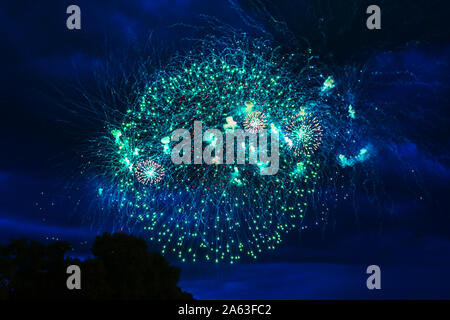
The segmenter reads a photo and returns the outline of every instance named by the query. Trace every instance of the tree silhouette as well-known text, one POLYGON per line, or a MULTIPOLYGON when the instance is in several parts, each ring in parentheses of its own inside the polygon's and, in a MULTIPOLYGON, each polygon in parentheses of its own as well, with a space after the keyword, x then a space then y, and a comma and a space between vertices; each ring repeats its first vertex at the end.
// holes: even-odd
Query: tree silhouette
POLYGON ((11 241, 7 246, 0 246, 0 299, 156 299, 160 300, 175 299, 192 299, 192 295, 181 291, 177 284, 179 280, 180 269, 169 265, 163 256, 158 253, 150 253, 144 239, 129 235, 117 233, 111 234, 104 233, 96 238, 92 250, 93 257, 82 261, 67 257, 67 252, 71 251, 71 245, 66 242, 56 242, 47 246, 41 243, 25 239, 11 241), (79 266, 81 270, 81 290, 68 290, 66 286, 67 275, 66 271, 68 266, 73 264, 79 266))

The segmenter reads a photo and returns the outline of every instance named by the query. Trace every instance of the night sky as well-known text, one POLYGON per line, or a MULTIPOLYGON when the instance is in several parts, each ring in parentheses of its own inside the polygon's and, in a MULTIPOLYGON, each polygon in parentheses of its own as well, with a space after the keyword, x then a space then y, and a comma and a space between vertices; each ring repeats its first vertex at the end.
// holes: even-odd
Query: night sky
POLYGON ((1 60, 1 101, 2 119, 0 129, 2 144, 0 162, 0 242, 4 243, 13 238, 25 237, 41 241, 68 240, 74 245, 73 256, 86 256, 95 235, 111 229, 94 227, 87 216, 93 205, 84 200, 74 207, 74 200, 83 196, 76 175, 78 170, 77 155, 92 126, 88 115, 74 108, 70 101, 77 101, 80 86, 95 90, 94 72, 112 61, 119 61, 126 67, 132 64, 133 55, 126 52, 151 44, 162 64, 174 53, 186 49, 182 37, 203 37, 201 29, 186 27, 182 33, 175 25, 200 26, 200 14, 211 16, 225 23, 253 34, 266 36, 282 43, 290 41, 280 30, 287 28, 296 39, 306 39, 332 71, 364 66, 371 76, 365 79, 365 100, 397 110, 391 124, 394 132, 402 132, 404 139, 389 150, 378 154, 375 163, 384 191, 376 195, 379 206, 373 206, 364 192, 357 188, 354 199, 337 203, 327 226, 302 232, 291 232, 277 250, 265 254, 255 262, 245 261, 237 265, 183 264, 173 260, 182 270, 180 286, 200 299, 369 299, 450 298, 450 216, 448 206, 450 187, 449 151, 450 81, 450 34, 447 22, 450 6, 447 1, 378 1, 383 13, 382 31, 368 31, 365 26, 367 1, 250 1, 163 0, 109 1, 18 1, 0 4, 1 60), (372 264, 380 265, 382 272, 382 290, 367 291, 365 268, 372 264), (82 16, 82 30, 71 31, 66 28, 66 7, 72 4, 80 5, 82 16), (249 20, 260 26, 259 31, 248 25, 249 20))

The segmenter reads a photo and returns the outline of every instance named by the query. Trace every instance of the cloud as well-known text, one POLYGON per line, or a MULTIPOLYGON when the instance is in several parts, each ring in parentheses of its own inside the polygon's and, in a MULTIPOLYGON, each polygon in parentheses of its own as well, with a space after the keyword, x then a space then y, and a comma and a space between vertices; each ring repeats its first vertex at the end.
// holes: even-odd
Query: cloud
POLYGON ((15 238, 22 238, 22 237, 35 239, 38 238, 49 237, 61 239, 63 240, 68 238, 89 239, 95 237, 96 233, 84 228, 48 224, 42 221, 16 219, 7 214, 2 211, 0 218, 0 232, 1 236, 0 241, 4 242, 8 239, 15 238))
POLYGON ((198 299, 368 299, 450 299, 450 275, 447 271, 450 267, 450 240, 434 237, 417 237, 408 233, 392 233, 379 236, 354 236, 340 241, 339 246, 332 249, 304 249, 296 247, 281 248, 277 253, 278 261, 246 263, 232 265, 220 264, 216 265, 206 264, 189 265, 181 264, 182 271, 180 287, 184 290, 191 293, 198 299), (382 274, 382 291, 373 291, 366 289, 366 267, 373 264, 380 265, 382 274))
POLYGON ((434 266, 411 265, 407 264, 381 265, 381 282, 382 290, 368 290, 366 286, 367 275, 366 270, 368 265, 357 264, 353 265, 316 263, 273 263, 271 264, 253 264, 211 268, 216 271, 203 273, 201 279, 190 279, 186 275, 179 284, 182 289, 193 294, 195 298, 200 299, 250 300, 257 299, 387 299, 441 299, 450 297, 450 277, 448 273, 448 265, 434 266))

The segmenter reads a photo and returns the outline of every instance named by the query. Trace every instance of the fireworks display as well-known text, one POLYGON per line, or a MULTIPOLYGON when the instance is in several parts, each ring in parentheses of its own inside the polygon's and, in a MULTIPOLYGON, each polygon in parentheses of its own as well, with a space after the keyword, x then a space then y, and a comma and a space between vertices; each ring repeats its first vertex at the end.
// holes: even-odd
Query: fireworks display
MULTIPOLYGON (((200 50, 175 58, 165 69, 142 75, 146 80, 134 104, 127 104, 125 112, 119 117, 109 117, 104 123, 104 134, 97 136, 92 149, 86 151, 83 158, 86 163, 84 174, 90 176, 102 191, 96 194, 104 218, 114 218, 123 230, 141 233, 158 246, 163 254, 175 255, 183 261, 207 261, 233 263, 243 258, 254 259, 264 251, 276 249, 287 232, 327 224, 329 198, 336 198, 335 183, 332 188, 327 184, 329 177, 342 178, 345 168, 341 154, 353 154, 362 147, 356 137, 362 137, 361 130, 365 128, 348 116, 349 104, 339 92, 339 82, 312 63, 309 53, 298 56, 280 53, 266 41, 240 35, 236 37, 202 42, 200 50), (256 153, 257 163, 249 163, 249 154, 245 156, 246 164, 220 162, 217 153, 211 164, 202 163, 200 154, 192 149, 192 163, 174 164, 171 158, 172 151, 179 141, 172 141, 172 133, 178 129, 185 129, 189 138, 210 148, 216 147, 219 142, 215 135, 203 135, 198 142, 194 130, 194 121, 201 121, 204 130, 215 129, 224 134, 240 129, 252 134, 259 134, 264 128, 269 134, 269 148, 275 136, 279 137, 279 169, 275 175, 262 175, 261 170, 270 164, 261 160, 261 150, 248 150, 256 153), (303 63, 300 72, 291 69, 299 62, 303 63)), ((103 112, 114 116, 118 112, 117 108, 111 107, 103 112)), ((368 156, 350 164, 363 163, 368 156)), ((189 155, 190 145, 182 152, 189 155)), ((353 115, 358 107, 352 106, 353 115)))
MULTIPOLYGON (((10 1, 1 7, 4 34, 2 98, 2 153, 0 172, 0 299, 13 299, 175 299, 331 299, 448 299, 450 295, 450 258, 450 218, 447 200, 450 190, 450 29, 446 25, 450 1, 369 1, 303 0, 291 1, 269 0, 151 0, 147 1, 92 1, 64 2, 10 1)), ((183 306, 176 314, 208 315, 209 308, 183 306)), ((247 314, 245 304, 238 304, 229 314, 247 314)), ((261 313, 252 306, 250 314, 261 313)))

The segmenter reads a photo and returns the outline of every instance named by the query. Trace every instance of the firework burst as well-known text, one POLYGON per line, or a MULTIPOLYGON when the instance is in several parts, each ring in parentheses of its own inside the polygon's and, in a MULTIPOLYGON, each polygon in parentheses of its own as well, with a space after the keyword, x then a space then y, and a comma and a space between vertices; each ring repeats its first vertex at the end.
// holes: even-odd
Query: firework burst
MULTIPOLYGON (((104 124, 105 133, 96 137, 83 158, 92 168, 82 171, 100 181, 102 190, 96 197, 120 224, 129 227, 130 232, 143 233, 158 246, 163 254, 175 255, 183 261, 209 261, 234 263, 245 257, 253 260, 265 250, 274 250, 281 242, 284 234, 292 230, 301 230, 309 224, 316 226, 326 222, 328 217, 327 196, 328 188, 321 189, 322 177, 340 174, 330 161, 340 161, 336 152, 349 155, 354 151, 345 149, 348 140, 354 140, 354 136, 343 136, 350 132, 356 136, 358 132, 351 128, 357 121, 349 121, 347 106, 332 97, 337 88, 325 96, 321 87, 312 84, 323 82, 323 72, 313 65, 303 68, 308 74, 300 75, 290 69, 291 59, 297 58, 307 64, 312 60, 307 57, 282 56, 265 41, 244 36, 203 42, 200 50, 175 59, 162 70, 145 75, 142 86, 137 90, 138 96, 131 98, 118 118, 108 117, 104 124), (261 169, 269 164, 261 160, 253 164, 204 163, 175 165, 171 159, 171 153, 178 141, 171 141, 171 133, 181 128, 193 133, 194 120, 202 121, 204 127, 220 130, 224 134, 239 129, 239 123, 248 133, 257 133, 264 129, 284 136, 286 143, 279 148, 279 171, 274 175, 261 175, 261 169), (293 101, 301 101, 310 113, 305 113, 293 101), (258 106, 264 106, 264 112, 258 110, 258 106), (288 117, 297 112, 300 116, 288 117), (314 154, 321 145, 321 152, 314 154), (149 187, 137 187, 139 183, 149 187)), ((101 114, 118 115, 117 110, 112 107, 101 114)), ((203 141, 210 146, 220 142, 210 138, 203 141)), ((111 105, 102 101, 100 105, 111 105)))
POLYGON ((266 116, 264 113, 257 111, 253 111, 247 115, 245 119, 244 124, 245 131, 246 131, 253 134, 260 132, 267 127, 267 121, 266 116))
POLYGON ((295 155, 301 155, 299 154, 307 155, 312 153, 318 149, 321 143, 322 135, 322 129, 318 120, 310 114, 306 113, 299 116, 293 116, 287 121, 285 131, 285 140, 289 147, 289 148, 293 150, 295 155))
POLYGON ((145 185, 153 184, 157 184, 159 182, 163 179, 165 173, 165 169, 159 164, 154 161, 150 160, 144 160, 136 164, 135 174, 139 182, 145 185))

